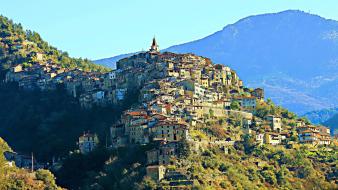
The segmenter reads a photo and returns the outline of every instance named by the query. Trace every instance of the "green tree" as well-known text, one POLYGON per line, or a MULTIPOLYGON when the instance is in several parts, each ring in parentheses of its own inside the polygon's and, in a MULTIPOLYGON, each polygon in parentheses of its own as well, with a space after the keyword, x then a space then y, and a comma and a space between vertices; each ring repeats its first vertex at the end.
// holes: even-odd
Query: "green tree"
POLYGON ((214 117, 214 110, 210 109, 209 110, 209 114, 211 118, 214 117))
POLYGON ((251 154, 254 149, 256 145, 255 139, 250 135, 249 134, 245 134, 243 137, 243 142, 244 150, 246 154, 251 154))
POLYGON ((271 108, 268 104, 262 103, 258 103, 260 104, 257 104, 255 112, 255 115, 261 118, 264 118, 271 113, 271 108))
POLYGON ((38 169, 40 170, 37 170, 35 174, 37 179, 43 181, 47 186, 46 190, 57 190, 58 188, 55 182, 55 178, 53 174, 50 171, 42 169, 38 169))
POLYGON ((146 190, 153 190, 157 189, 157 185, 155 181, 149 177, 145 177, 140 184, 139 183, 137 189, 146 190))
POLYGON ((240 103, 237 101, 232 101, 230 105, 230 108, 233 110, 240 110, 240 103))
POLYGON ((187 158, 189 156, 190 152, 190 146, 187 140, 183 140, 179 142, 178 145, 178 156, 181 158, 187 158))
POLYGON ((261 174, 266 182, 267 182, 272 185, 275 185, 277 182, 276 176, 274 172, 274 171, 267 169, 268 170, 263 170, 261 173, 261 174))
POLYGON ((284 164, 276 174, 277 183, 281 186, 285 186, 288 185, 288 182, 286 178, 287 176, 288 170, 284 164))

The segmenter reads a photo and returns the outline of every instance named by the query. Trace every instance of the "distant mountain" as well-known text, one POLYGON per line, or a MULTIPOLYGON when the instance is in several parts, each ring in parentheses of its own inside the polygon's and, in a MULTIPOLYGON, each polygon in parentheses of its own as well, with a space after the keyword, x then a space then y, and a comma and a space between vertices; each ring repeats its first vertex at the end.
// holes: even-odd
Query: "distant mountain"
POLYGON ((252 16, 242 19, 235 23, 228 25, 219 31, 202 39, 170 47, 164 50, 179 53, 186 53, 190 52, 207 57, 210 57, 213 61, 227 65, 235 69, 241 78, 246 81, 248 86, 255 87, 264 87, 267 96, 277 103, 299 114, 303 114, 309 111, 338 106, 338 71, 338 22, 300 11, 289 10, 284 12, 252 16))
MULTIPOLYGON (((329 120, 335 115, 338 114, 338 106, 337 108, 333 108, 327 109, 319 110, 308 112, 302 116, 304 116, 307 117, 311 122, 315 124, 319 124, 324 123, 329 120)), ((338 126, 338 123, 337 124, 338 126)))
POLYGON ((93 61, 97 64, 107 67, 114 69, 116 68, 116 63, 117 61, 126 57, 132 56, 133 55, 137 53, 139 52, 137 52, 135 53, 133 53, 123 54, 109 58, 106 58, 93 61))
POLYGON ((331 130, 331 134, 338 134, 338 113, 336 114, 324 123, 325 126, 329 126, 331 130))

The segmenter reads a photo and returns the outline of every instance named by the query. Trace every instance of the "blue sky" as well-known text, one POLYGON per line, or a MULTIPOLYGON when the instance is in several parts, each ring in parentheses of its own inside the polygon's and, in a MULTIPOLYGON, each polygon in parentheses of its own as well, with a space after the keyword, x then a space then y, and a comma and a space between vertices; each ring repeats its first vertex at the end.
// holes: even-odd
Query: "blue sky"
POLYGON ((155 35, 161 48, 163 48, 201 38, 220 30, 228 24, 232 24, 242 18, 252 15, 277 12, 290 9, 295 9, 319 15, 323 17, 338 20, 338 0, 332 0, 309 0, 169 0, 165 1, 161 0, 61 0, 54 1, 39 0, 0 0, 0 14, 6 16, 23 25, 25 29, 30 29, 38 32, 47 41, 54 46, 67 52, 73 57, 86 57, 90 59, 97 59, 147 49, 151 42, 151 38, 155 35))

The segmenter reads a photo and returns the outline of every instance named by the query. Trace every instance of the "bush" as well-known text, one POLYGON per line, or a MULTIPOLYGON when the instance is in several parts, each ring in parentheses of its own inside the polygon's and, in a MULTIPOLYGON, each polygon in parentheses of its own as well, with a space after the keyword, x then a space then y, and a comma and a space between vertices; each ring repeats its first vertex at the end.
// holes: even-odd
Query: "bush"
POLYGON ((282 186, 287 185, 286 174, 287 176, 288 170, 285 166, 282 166, 281 168, 276 174, 277 181, 280 186, 282 186))
POLYGON ((244 150, 246 154, 251 154, 254 149, 256 145, 256 143, 253 137, 250 137, 252 136, 247 134, 243 136, 243 142, 244 150))
POLYGON ((225 172, 228 170, 229 166, 223 163, 221 163, 218 169, 220 170, 218 171, 225 172))
POLYGON ((137 189, 148 190, 153 190, 157 189, 157 186, 155 181, 149 177, 145 177, 140 184, 137 185, 137 189))
POLYGON ((261 174, 266 182, 267 182, 272 185, 275 185, 277 182, 276 176, 274 172, 270 170, 263 170, 261 173, 261 174))
POLYGON ((240 110, 240 103, 237 101, 232 101, 230 105, 231 110, 240 110))
POLYGON ((213 159, 206 159, 202 162, 202 166, 206 169, 207 168, 215 169, 217 168, 219 164, 218 164, 217 160, 213 159))
POLYGON ((190 147, 189 143, 185 140, 181 141, 178 144, 178 154, 179 158, 187 158, 190 154, 190 147))
POLYGON ((223 181, 220 183, 220 186, 224 189, 226 189, 228 186, 227 182, 223 181))
POLYGON ((212 125, 209 129, 209 130, 213 136, 217 137, 218 138, 223 139, 227 137, 228 136, 224 128, 219 125, 212 125))
POLYGON ((38 169, 40 170, 37 170, 35 174, 36 178, 37 179, 42 181, 46 184, 47 188, 46 190, 54 190, 58 189, 58 188, 55 182, 55 178, 53 174, 50 171, 42 169, 38 169))
POLYGON ((208 157, 212 156, 212 152, 209 150, 205 150, 202 154, 202 156, 208 156, 208 157))

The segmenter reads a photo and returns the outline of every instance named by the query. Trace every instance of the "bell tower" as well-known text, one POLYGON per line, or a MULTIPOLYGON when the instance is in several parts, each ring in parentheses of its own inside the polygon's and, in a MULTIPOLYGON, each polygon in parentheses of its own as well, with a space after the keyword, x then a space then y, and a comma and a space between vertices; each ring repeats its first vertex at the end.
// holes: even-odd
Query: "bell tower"
POLYGON ((158 53, 159 51, 159 46, 157 44, 155 37, 154 37, 152 41, 152 44, 149 50, 150 53, 158 53))

